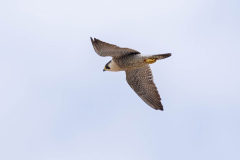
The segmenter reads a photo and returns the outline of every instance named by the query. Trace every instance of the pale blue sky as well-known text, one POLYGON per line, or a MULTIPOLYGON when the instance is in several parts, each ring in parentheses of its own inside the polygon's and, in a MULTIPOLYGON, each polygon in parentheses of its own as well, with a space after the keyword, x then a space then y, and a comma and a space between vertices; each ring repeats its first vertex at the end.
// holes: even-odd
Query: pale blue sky
POLYGON ((0 9, 0 144, 0 159, 11 160, 121 160, 174 160, 178 159, 187 160, 240 160, 240 66, 239 62, 240 56, 240 17, 240 1, 203 0, 133 1, 98 0, 91 1, 67 0, 43 0, 39 1, 25 0, 11 0, 1 2, 0 9), (164 107, 164 112, 154 110, 147 105, 134 93, 125 80, 125 72, 102 72, 103 67, 111 58, 104 58, 97 55, 94 51, 90 42, 89 36, 121 46, 135 49, 144 54, 157 54, 171 52, 173 57, 159 61, 151 66, 156 84, 160 93, 164 107))

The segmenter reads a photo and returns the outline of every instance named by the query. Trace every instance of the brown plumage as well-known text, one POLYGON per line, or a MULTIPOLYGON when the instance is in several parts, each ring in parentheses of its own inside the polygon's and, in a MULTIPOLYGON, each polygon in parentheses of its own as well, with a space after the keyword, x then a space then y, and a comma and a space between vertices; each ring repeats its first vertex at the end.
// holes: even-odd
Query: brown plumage
POLYGON ((153 83, 153 78, 151 69, 149 65, 145 65, 147 66, 138 69, 134 69, 132 70, 126 71, 126 79, 128 83, 130 86, 140 98, 142 98, 143 101, 153 108, 157 110, 163 110, 163 105, 162 105, 160 100, 161 100, 160 96, 154 82, 153 83))
POLYGON ((115 45, 104 42, 94 38, 94 41, 91 37, 91 41, 95 51, 99 55, 104 57, 109 56, 113 57, 112 60, 105 65, 104 71, 126 71, 126 79, 129 85, 142 100, 146 103, 153 108, 157 110, 163 110, 163 106, 161 102, 161 99, 156 86, 153 81, 152 71, 149 64, 156 62, 158 60, 166 58, 172 55, 170 54, 172 53, 153 55, 145 56, 141 55, 138 51, 128 48, 122 48, 115 45))

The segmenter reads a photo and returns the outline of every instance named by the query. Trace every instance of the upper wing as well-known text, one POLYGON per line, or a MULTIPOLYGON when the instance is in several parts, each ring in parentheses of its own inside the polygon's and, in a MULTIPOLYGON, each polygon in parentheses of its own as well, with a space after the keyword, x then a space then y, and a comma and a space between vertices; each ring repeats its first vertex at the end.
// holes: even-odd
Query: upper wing
POLYGON ((141 54, 137 51, 132 49, 126 48, 121 48, 115 45, 104 42, 99 40, 95 38, 94 37, 94 41, 91 37, 91 41, 94 48, 95 52, 101 56, 106 57, 104 56, 108 56, 115 57, 120 56, 128 54, 133 54, 131 53, 137 54, 141 54))
POLYGON ((160 100, 161 100, 160 96, 155 85, 153 81, 153 78, 150 66, 148 65, 144 67, 127 71, 126 72, 126 79, 128 83, 131 87, 138 95, 143 101, 153 108, 157 110, 163 110, 163 107, 160 100))

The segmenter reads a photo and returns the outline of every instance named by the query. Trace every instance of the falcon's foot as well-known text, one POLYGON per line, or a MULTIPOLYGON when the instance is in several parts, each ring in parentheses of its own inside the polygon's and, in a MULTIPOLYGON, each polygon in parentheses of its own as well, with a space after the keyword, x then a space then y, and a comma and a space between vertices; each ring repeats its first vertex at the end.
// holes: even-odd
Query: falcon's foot
POLYGON ((151 58, 149 59, 144 59, 144 61, 150 64, 155 63, 157 60, 157 58, 151 58))

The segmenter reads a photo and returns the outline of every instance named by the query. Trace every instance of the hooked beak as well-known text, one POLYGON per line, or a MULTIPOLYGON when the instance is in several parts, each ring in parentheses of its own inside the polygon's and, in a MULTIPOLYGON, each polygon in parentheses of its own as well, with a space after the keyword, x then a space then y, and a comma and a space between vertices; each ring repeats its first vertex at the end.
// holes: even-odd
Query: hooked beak
POLYGON ((104 67, 103 72, 106 71, 106 67, 104 67))

